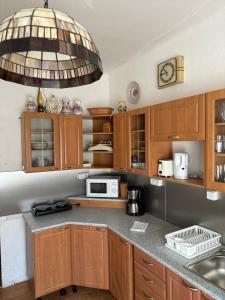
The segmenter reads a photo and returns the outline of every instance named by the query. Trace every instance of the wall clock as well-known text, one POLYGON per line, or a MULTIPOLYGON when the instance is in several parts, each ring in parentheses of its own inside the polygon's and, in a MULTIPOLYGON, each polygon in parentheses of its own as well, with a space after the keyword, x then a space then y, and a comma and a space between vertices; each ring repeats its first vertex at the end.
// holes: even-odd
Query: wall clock
POLYGON ((184 81, 184 57, 182 56, 177 56, 161 63, 158 66, 158 88, 163 88, 172 85, 185 82, 184 81))

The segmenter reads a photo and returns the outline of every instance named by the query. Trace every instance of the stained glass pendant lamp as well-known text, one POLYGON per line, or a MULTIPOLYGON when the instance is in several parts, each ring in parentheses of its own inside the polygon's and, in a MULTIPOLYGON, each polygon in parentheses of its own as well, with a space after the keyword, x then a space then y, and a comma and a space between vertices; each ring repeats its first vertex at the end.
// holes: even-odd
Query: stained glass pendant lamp
POLYGON ((97 49, 93 40, 87 30, 67 14, 48 8, 48 0, 45 0, 44 8, 40 8, 24 9, 17 12, 0 23, 0 79, 9 81, 29 86, 48 88, 64 88, 80 86, 92 83, 100 79, 103 73, 101 60, 97 49))

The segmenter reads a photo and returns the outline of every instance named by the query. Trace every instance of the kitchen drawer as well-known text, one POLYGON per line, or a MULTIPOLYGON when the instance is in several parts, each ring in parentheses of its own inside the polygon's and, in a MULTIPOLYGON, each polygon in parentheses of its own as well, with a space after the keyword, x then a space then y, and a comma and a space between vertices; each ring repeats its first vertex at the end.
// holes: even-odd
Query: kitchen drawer
POLYGON ((155 291, 151 289, 147 286, 141 281, 140 280, 136 280, 135 285, 135 300, 163 300, 167 298, 161 298, 155 291))
POLYGON ((140 250, 136 248, 134 250, 134 258, 135 262, 136 262, 148 270, 149 270, 162 280, 165 281, 166 281, 166 268, 150 256, 146 254, 140 250))
POLYGON ((165 299, 166 295, 166 287, 165 283, 154 274, 150 271, 145 268, 139 264, 137 263, 135 263, 135 284, 136 286, 138 282, 143 282, 146 288, 147 288, 153 291, 159 295, 162 299, 165 299))

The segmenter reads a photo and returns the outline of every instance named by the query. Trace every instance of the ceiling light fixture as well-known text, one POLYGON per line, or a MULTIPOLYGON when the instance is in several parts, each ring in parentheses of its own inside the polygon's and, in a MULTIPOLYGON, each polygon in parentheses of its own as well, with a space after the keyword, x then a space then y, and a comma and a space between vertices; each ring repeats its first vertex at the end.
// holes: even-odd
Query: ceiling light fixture
POLYGON ((100 79, 103 73, 101 60, 97 49, 93 40, 87 30, 67 14, 48 8, 48 0, 45 0, 43 8, 24 9, 17 12, 0 23, 0 79, 9 81, 29 86, 48 88, 65 88, 79 86, 92 83, 100 79))

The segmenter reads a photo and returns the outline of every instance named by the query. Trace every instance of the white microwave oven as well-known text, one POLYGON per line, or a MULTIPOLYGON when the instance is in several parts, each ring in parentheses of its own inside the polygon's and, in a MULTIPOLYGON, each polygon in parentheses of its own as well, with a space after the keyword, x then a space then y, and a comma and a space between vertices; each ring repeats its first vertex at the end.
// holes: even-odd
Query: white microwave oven
POLYGON ((119 196, 119 189, 120 177, 114 176, 92 176, 86 179, 86 197, 105 198, 118 198, 119 196))

